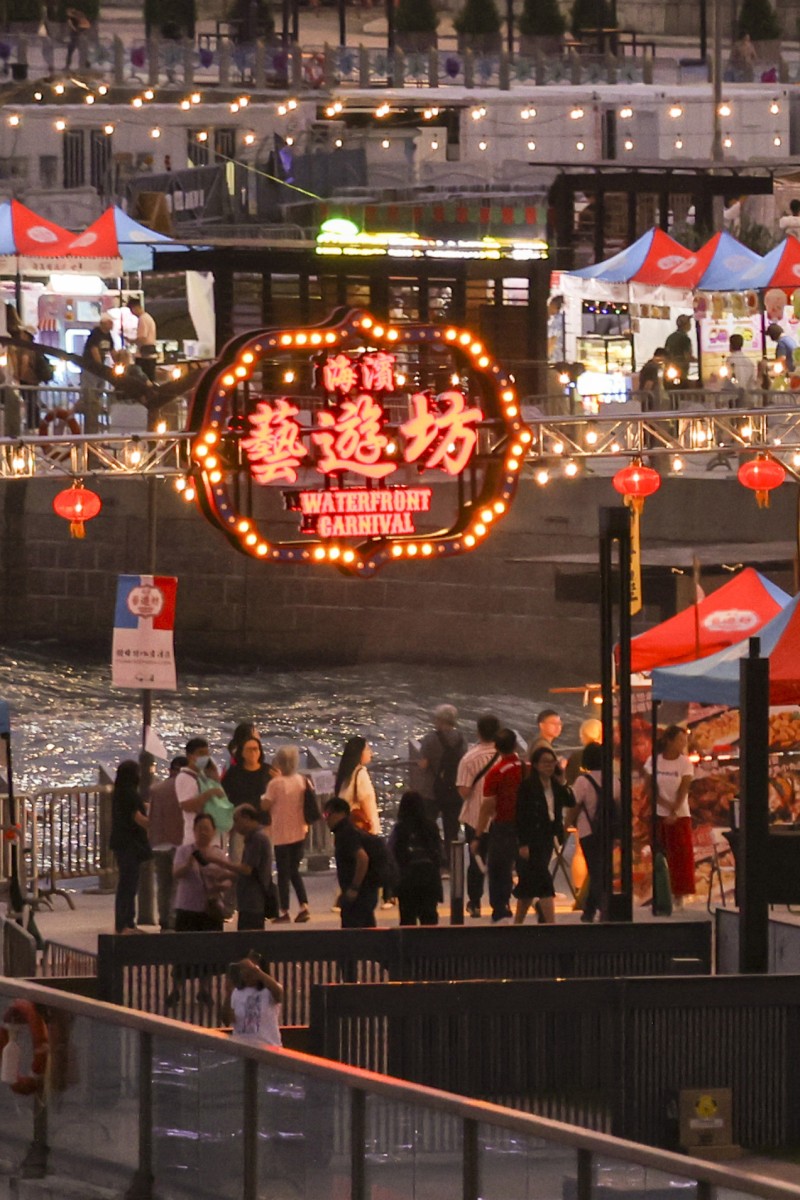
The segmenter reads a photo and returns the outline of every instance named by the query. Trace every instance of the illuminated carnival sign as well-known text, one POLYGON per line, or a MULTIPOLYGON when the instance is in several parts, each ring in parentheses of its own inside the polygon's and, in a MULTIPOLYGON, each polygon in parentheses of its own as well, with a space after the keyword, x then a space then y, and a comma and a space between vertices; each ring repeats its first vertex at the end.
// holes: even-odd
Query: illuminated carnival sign
POLYGON ((192 400, 192 468, 180 484, 187 500, 196 497, 206 517, 221 529, 236 548, 266 562, 331 563, 353 575, 365 578, 385 562, 446 556, 473 549, 509 509, 530 433, 521 421, 514 383, 471 332, 448 326, 385 324, 358 310, 326 324, 292 331, 262 330, 233 340, 203 377, 192 400))

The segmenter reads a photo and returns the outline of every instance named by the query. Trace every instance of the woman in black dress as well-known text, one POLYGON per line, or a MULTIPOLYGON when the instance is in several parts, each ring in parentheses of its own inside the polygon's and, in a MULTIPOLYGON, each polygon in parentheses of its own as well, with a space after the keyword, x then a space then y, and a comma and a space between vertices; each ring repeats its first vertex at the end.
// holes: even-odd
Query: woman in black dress
POLYGON ((396 823, 390 835, 389 844, 400 871, 400 879, 396 890, 401 925, 438 925, 437 905, 443 898, 441 879, 442 851, 438 828, 425 814, 425 801, 418 792, 405 792, 401 799, 396 823))
POLYGON ((517 902, 514 924, 522 924, 533 900, 538 897, 537 908, 540 923, 555 923, 554 885, 549 868, 555 840, 562 844, 565 838, 563 811, 574 803, 570 790, 556 776, 559 761, 550 747, 540 746, 531 756, 531 772, 521 783, 518 793, 516 811, 516 823, 519 846, 517 865, 518 882, 515 891, 517 902))
POLYGON ((118 765, 113 790, 110 848, 115 854, 118 870, 118 882, 115 899, 115 933, 136 933, 135 906, 141 863, 150 858, 152 854, 146 832, 148 822, 144 804, 139 794, 140 773, 138 762, 126 759, 118 765))

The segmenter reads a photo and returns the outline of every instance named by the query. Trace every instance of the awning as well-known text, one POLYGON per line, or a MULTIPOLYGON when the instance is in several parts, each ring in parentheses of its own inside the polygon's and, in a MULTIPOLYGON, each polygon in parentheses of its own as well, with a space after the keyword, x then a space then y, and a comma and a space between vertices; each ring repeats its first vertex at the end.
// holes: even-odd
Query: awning
POLYGON ((175 250, 186 249, 170 238, 135 221, 118 206, 112 206, 81 234, 74 237, 69 246, 69 253, 80 261, 82 270, 91 270, 104 277, 119 275, 125 272, 151 270, 153 263, 153 247, 175 250))
POLYGON ((0 271, 4 274, 48 274, 53 271, 70 269, 65 257, 68 245, 73 236, 69 231, 37 214, 17 200, 0 203, 0 271))
POLYGON ((670 283, 670 278, 676 267, 690 256, 690 252, 662 230, 655 226, 630 246, 604 262, 567 273, 580 278, 595 279, 610 283, 631 283, 636 282, 653 285, 665 285, 687 288, 683 283, 670 283))
POLYGON ((760 266, 762 262, 762 257, 740 243, 727 232, 723 231, 716 234, 702 247, 673 268, 666 281, 669 286, 691 289, 714 291, 740 290, 742 273, 760 266))
POLYGON ((800 240, 790 236, 776 246, 757 264, 740 276, 738 290, 752 289, 759 290, 775 287, 793 290, 800 286, 800 240))

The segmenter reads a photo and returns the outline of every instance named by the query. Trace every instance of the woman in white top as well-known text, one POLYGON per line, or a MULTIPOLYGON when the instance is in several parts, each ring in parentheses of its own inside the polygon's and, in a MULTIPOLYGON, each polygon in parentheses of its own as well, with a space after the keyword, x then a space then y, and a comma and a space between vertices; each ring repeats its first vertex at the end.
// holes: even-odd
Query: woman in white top
POLYGON ((373 834, 380 834, 380 824, 375 791, 367 770, 367 766, 372 758, 371 748, 364 737, 357 736, 349 739, 345 745, 336 775, 335 790, 336 796, 346 800, 350 806, 352 823, 358 828, 373 834))
MULTIPOLYGON (((666 854, 674 907, 681 908, 685 897, 695 892, 694 851, 692 836, 692 825, 688 797, 689 789, 694 776, 692 763, 686 753, 688 738, 685 730, 673 724, 667 728, 659 740, 656 762, 657 796, 657 834, 666 854)), ((652 757, 645 765, 646 774, 653 776, 652 757)))
POLYGON ((262 809, 271 815, 269 833, 275 852, 280 913, 274 920, 277 924, 290 922, 289 903, 289 885, 291 881, 301 909, 295 919, 297 923, 307 922, 310 918, 306 890, 299 870, 308 828, 304 818, 305 779, 298 771, 299 752, 296 746, 289 745, 278 748, 273 765, 281 772, 270 781, 261 802, 262 809))

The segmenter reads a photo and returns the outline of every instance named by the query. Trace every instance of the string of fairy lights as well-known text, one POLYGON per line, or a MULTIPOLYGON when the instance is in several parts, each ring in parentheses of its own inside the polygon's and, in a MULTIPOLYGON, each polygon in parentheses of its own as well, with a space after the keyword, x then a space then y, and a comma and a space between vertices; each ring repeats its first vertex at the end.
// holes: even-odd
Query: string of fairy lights
MULTIPOLYGON (((592 151, 591 134, 597 103, 595 98, 590 102, 576 102, 556 111, 551 104, 545 110, 530 103, 523 103, 512 117, 509 103, 477 104, 468 109, 471 123, 478 133, 476 148, 481 153, 489 150, 493 139, 499 140, 519 130, 527 152, 537 151, 537 133, 556 127, 563 129, 565 121, 574 132, 573 149, 580 154, 592 151), (481 122, 493 123, 493 136, 480 134, 481 122)), ((370 112, 375 121, 396 127, 398 122, 408 120, 408 129, 435 123, 446 112, 443 106, 413 106, 382 101, 370 112)), ((83 92, 83 103, 88 107, 109 100, 110 89, 108 84, 91 85, 82 79, 72 77, 38 88, 33 94, 34 104, 65 100, 71 87, 83 92)), ((685 127, 692 124, 689 108, 684 100, 664 99, 664 112, 670 123, 676 122, 671 147, 676 153, 689 149, 685 127)), ((625 154, 636 151, 635 122, 637 110, 631 102, 614 106, 603 103, 603 113, 614 113, 622 126, 619 145, 625 154)), ((723 99, 717 107, 718 118, 724 123, 721 133, 723 150, 734 149, 735 140, 732 123, 738 107, 745 106, 745 100, 723 99)), ((362 98, 354 104, 336 99, 321 107, 321 115, 328 119, 346 122, 349 116, 365 114, 362 98)), ((181 112, 191 111, 206 103, 220 104, 218 97, 194 90, 173 102, 181 112)), ((775 94, 767 100, 747 98, 747 120, 751 126, 760 104, 766 104, 768 117, 779 117, 782 112, 781 100, 775 94)), ((166 101, 152 88, 146 88, 128 101, 130 108, 139 112, 154 102, 162 106, 166 101)), ((231 116, 239 116, 256 102, 251 95, 243 93, 226 104, 231 116)), ((291 118, 302 102, 291 96, 275 104, 275 114, 282 118, 291 118)), ((14 104, 4 119, 8 127, 19 130, 23 123, 22 105, 14 104)), ((115 102, 113 118, 102 124, 103 131, 110 137, 124 120, 119 114, 121 104, 115 102)), ((254 128, 243 128, 241 134, 242 148, 252 148, 259 140, 254 128)), ((779 149, 785 140, 782 130, 773 124, 770 140, 773 148, 779 149)), ((55 116, 52 123, 57 132, 64 132, 70 126, 69 117, 55 116)), ((162 124, 155 124, 147 131, 151 140, 158 141, 163 133, 162 124)), ((435 153, 441 146, 440 133, 434 131, 428 148, 435 153)), ((394 142, 389 129, 380 143, 381 149, 390 150, 394 142)), ((296 132, 287 132, 284 139, 290 147, 296 142, 296 132)), ((208 140, 208 131, 199 130, 196 135, 199 144, 208 140)), ((332 144, 337 149, 344 147, 344 137, 337 135, 332 144)))

